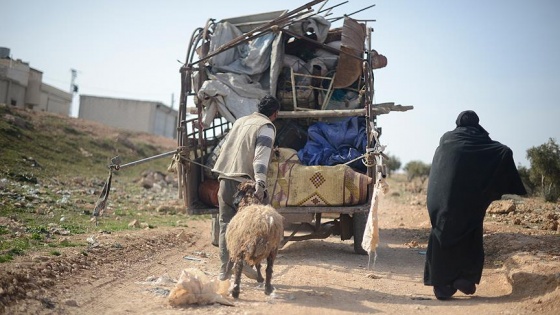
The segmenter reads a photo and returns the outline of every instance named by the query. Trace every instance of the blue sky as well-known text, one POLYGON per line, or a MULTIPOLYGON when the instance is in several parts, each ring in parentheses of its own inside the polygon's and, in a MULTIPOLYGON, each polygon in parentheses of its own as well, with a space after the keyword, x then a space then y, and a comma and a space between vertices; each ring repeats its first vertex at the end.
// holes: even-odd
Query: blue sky
MULTIPOLYGON (((446 131, 453 129, 456 117, 462 110, 473 109, 479 114, 482 125, 494 139, 513 148, 515 163, 530 166, 526 158, 526 149, 547 142, 549 138, 560 140, 560 1, 552 0, 474 0, 468 1, 402 0, 350 1, 335 10, 335 16, 356 11, 372 4, 377 6, 352 16, 359 19, 374 19, 373 48, 388 58, 388 67, 375 71, 376 103, 389 102, 414 106, 414 110, 380 116, 378 121, 383 130, 382 142, 389 153, 400 158, 403 165, 412 160, 430 163, 440 137, 446 131)), ((284 9, 295 9, 307 1, 229 1, 219 0, 202 2, 173 0, 152 1, 0 0, 3 24, 0 30, 0 47, 10 47, 12 57, 26 62, 43 73, 43 81, 64 90, 70 89, 71 67, 78 70, 77 83, 81 94, 159 101, 170 105, 174 93, 174 107, 177 108, 180 88, 179 60, 184 61, 189 39, 195 28, 203 26, 209 18, 218 19, 284 9)), ((343 2, 330 0, 325 7, 343 2)))

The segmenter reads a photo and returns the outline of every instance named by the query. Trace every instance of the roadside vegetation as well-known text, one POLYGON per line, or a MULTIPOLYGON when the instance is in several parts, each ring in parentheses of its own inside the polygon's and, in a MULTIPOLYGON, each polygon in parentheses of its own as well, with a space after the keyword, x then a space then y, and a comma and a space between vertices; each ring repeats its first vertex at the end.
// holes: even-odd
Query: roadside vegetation
POLYGON ((108 165, 111 158, 120 154, 123 164, 173 150, 175 146, 174 141, 164 142, 152 140, 150 135, 119 130, 78 119, 14 108, 0 105, 0 263, 12 260, 15 256, 39 250, 51 255, 60 255, 60 249, 67 247, 88 247, 87 242, 73 242, 69 236, 102 231, 106 233, 123 230, 182 224, 191 219, 182 214, 179 200, 167 207, 158 206, 158 200, 176 198, 177 191, 174 176, 166 171, 171 158, 164 158, 114 172, 107 209, 96 225, 92 217, 94 207, 109 173, 108 165))

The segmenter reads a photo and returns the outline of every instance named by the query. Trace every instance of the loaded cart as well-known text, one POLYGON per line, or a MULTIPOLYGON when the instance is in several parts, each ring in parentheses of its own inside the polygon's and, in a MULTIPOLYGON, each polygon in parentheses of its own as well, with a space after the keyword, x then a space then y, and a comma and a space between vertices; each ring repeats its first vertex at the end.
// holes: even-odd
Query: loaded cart
POLYGON ((275 96, 282 105, 275 124, 277 131, 273 155, 268 174, 267 184, 272 204, 286 219, 285 242, 324 238, 339 234, 342 240, 354 239, 354 252, 364 253, 361 244, 376 173, 383 174, 383 147, 379 141, 381 129, 377 124, 377 116, 395 111, 405 111, 413 108, 392 103, 374 104, 374 69, 386 67, 387 59, 372 48, 372 28, 367 25, 374 20, 354 20, 351 14, 332 17, 334 11, 347 1, 327 8, 326 0, 316 0, 295 9, 263 13, 219 20, 209 19, 206 25, 195 30, 190 40, 185 62, 181 69, 181 89, 178 125, 178 145, 180 154, 177 165, 179 176, 179 195, 184 201, 188 214, 212 214, 213 218, 211 229, 217 246, 218 228, 217 176, 211 170, 216 159, 222 153, 221 144, 236 119, 256 111, 259 99, 268 94, 275 96))

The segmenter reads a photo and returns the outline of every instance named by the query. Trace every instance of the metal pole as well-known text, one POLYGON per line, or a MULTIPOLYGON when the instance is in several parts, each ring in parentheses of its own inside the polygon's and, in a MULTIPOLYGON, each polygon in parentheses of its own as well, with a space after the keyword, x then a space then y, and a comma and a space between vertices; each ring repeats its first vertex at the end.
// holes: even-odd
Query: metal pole
POLYGON ((341 17, 329 20, 332 22, 335 22, 346 17, 348 17, 373 7, 376 5, 374 3, 373 5, 366 7, 357 11, 353 12, 349 14, 346 14, 341 17))
POLYGON ((126 163, 122 165, 119 164, 120 160, 118 156, 112 159, 112 164, 108 167, 116 169, 114 170, 119 170, 123 168, 140 164, 153 160, 173 155, 173 154, 177 153, 177 150, 173 150, 165 153, 159 154, 154 156, 139 160, 127 163, 126 163))
POLYGON ((74 95, 77 91, 75 83, 75 80, 77 76, 77 70, 75 69, 71 69, 71 76, 70 91, 69 91, 71 96, 70 107, 68 115, 71 116, 72 116, 73 110, 73 103, 74 95))

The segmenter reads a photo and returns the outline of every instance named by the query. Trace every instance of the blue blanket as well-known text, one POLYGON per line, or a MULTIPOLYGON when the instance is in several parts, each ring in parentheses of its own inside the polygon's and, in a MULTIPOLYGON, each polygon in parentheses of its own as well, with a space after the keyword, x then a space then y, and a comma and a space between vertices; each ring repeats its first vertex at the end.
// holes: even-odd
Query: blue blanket
MULTIPOLYGON (((298 151, 298 157, 303 165, 326 165, 330 166, 345 163, 356 158, 365 153, 367 144, 366 121, 364 117, 353 117, 335 122, 318 122, 308 128, 308 140, 304 147, 298 151)), ((348 165, 361 172, 365 172, 366 168, 360 159, 348 165)))

